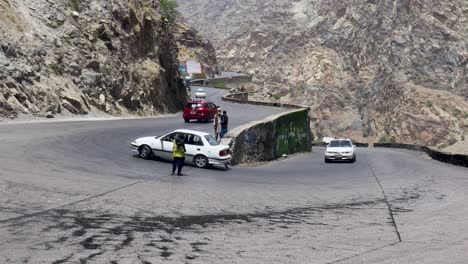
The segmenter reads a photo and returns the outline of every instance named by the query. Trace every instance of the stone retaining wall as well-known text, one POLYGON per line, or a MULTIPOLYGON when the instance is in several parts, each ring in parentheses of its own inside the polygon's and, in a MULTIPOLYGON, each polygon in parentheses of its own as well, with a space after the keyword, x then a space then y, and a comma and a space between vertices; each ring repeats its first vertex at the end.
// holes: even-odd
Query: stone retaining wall
POLYGON ((391 143, 374 143, 374 147, 392 148, 396 148, 412 150, 417 151, 422 151, 428 154, 432 159, 440 161, 446 163, 459 166, 468 167, 468 155, 454 154, 440 151, 434 148, 425 146, 407 144, 391 143))
POLYGON ((251 82, 252 80, 252 76, 248 75, 243 75, 241 76, 224 77, 220 78, 213 78, 207 79, 207 81, 209 84, 213 84, 218 82, 235 83, 240 83, 251 82))
POLYGON ((238 103, 244 103, 248 102, 248 92, 237 92, 235 93, 231 93, 222 98, 222 100, 227 101, 238 103))
POLYGON ((235 88, 229 86, 237 86, 234 84, 242 84, 251 83, 252 79, 252 76, 246 75, 244 76, 240 76, 224 77, 220 78, 200 79, 194 80, 192 81, 192 85, 201 86, 214 87, 219 86, 217 85, 221 83, 225 85, 227 86, 225 87, 216 87, 219 88, 235 88))
POLYGON ((231 146, 231 151, 233 158, 232 164, 235 165, 251 162, 270 161, 278 158, 284 155, 302 152, 306 152, 311 150, 312 135, 310 130, 309 121, 309 108, 303 108, 273 115, 261 121, 252 122, 235 128, 231 131, 222 139, 222 143, 231 146))
MULTIPOLYGON (((353 144, 357 147, 369 147, 369 143, 363 143, 357 142, 353 142, 353 144)), ((316 142, 312 142, 312 146, 324 146, 324 147, 328 145, 327 143, 323 142, 318 142, 314 141, 316 142)))
POLYGON ((222 98, 223 101, 246 104, 257 105, 269 106, 282 108, 293 109, 299 109, 308 108, 306 107, 297 105, 281 103, 272 102, 268 102, 254 101, 248 100, 248 92, 235 92, 237 93, 232 93, 228 94, 222 98))

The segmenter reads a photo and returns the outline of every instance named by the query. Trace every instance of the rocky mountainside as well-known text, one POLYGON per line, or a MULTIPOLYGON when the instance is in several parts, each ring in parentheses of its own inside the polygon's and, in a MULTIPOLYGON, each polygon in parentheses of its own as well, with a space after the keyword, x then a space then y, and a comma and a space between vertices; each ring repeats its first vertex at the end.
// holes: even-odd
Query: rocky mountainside
MULTIPOLYGON (((179 35, 179 31, 173 28, 186 27, 178 24, 173 26, 163 16, 158 0, 0 0, 0 118, 15 118, 24 114, 42 117, 69 114, 107 113, 113 115, 123 115, 127 114, 148 115, 178 111, 187 98, 187 93, 179 76, 179 46, 190 45, 198 50, 199 37, 193 34, 184 38, 184 43, 178 44, 174 35, 179 35)), ((202 54, 215 53, 213 51, 200 52, 202 54)))
POLYGON ((255 95, 260 99, 292 102, 311 106, 312 124, 315 136, 342 136, 364 141, 386 140, 433 145, 446 145, 462 140, 468 132, 468 0, 389 0, 296 0, 292 1, 274 0, 251 1, 243 0, 193 0, 189 1, 179 1, 180 11, 194 27, 211 39, 217 51, 219 63, 227 68, 252 73, 258 88, 255 95))

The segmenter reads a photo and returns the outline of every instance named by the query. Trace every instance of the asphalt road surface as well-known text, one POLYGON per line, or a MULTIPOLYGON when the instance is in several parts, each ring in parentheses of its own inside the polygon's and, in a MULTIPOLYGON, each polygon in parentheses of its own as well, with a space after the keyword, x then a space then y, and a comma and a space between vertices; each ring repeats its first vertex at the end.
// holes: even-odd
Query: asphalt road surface
MULTIPOLYGON (((468 170, 431 160, 424 153, 383 149, 358 149, 358 160, 355 164, 345 163, 324 164, 322 148, 314 148, 312 153, 297 155, 255 168, 210 169, 184 168, 185 177, 169 176, 171 163, 141 159, 131 156, 129 144, 134 138, 147 135, 156 135, 180 128, 189 128, 211 132, 211 124, 195 123, 185 124, 181 117, 134 120, 65 122, 21 124, 0 124, 0 263, 144 263, 414 263, 468 263, 468 170)), ((282 109, 219 102, 222 90, 206 89, 211 98, 229 112, 231 127, 276 113, 282 109)))

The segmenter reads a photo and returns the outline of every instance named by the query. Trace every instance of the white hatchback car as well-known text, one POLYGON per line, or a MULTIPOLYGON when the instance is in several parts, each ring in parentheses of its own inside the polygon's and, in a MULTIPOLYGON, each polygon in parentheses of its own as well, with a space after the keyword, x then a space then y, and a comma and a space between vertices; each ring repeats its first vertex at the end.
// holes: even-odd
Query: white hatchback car
POLYGON ((152 137, 145 137, 139 138, 132 142, 131 146, 133 153, 144 159, 148 159, 154 156, 167 160, 172 160, 173 141, 178 134, 180 134, 185 137, 186 157, 185 162, 189 163, 201 168, 207 167, 210 165, 223 165, 227 167, 231 162, 232 158, 230 154, 230 147, 226 145, 221 145, 214 137, 207 133, 198 131, 179 129, 162 136, 152 137))
POLYGON ((325 153, 325 162, 328 163, 332 161, 337 161, 346 160, 354 163, 356 160, 356 152, 355 147, 350 139, 332 139, 327 146, 325 153))
POLYGON ((199 89, 196 90, 195 95, 196 98, 206 98, 206 93, 204 89, 199 88, 199 89))

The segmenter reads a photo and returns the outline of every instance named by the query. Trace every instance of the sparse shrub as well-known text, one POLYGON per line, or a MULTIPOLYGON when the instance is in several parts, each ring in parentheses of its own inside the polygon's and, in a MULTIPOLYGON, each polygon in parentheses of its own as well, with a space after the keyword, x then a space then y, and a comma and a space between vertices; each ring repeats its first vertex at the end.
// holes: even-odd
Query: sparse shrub
POLYGON ((464 118, 467 119, 468 119, 468 112, 465 112, 464 114, 464 118))
POLYGON ((432 101, 428 100, 426 103, 426 106, 430 108, 434 106, 433 105, 432 101))
POLYGON ((278 94, 273 94, 272 97, 276 100, 278 100, 282 97, 278 94))
POLYGON ((81 12, 80 7, 79 0, 70 0, 70 5, 72 9, 79 12, 80 10, 81 12))
POLYGON ((369 132, 368 129, 363 129, 362 133, 363 137, 368 137, 369 136, 369 132))
POLYGON ((443 104, 441 107, 442 110, 446 111, 448 108, 447 104, 443 104))
POLYGON ((387 135, 383 135, 379 137, 378 142, 379 143, 390 143, 390 140, 388 136, 387 135))
POLYGON ((307 87, 305 83, 301 83, 299 89, 302 90, 300 91, 304 93, 306 91, 307 87))
POLYGON ((465 135, 463 133, 460 138, 462 142, 463 141, 465 140, 465 135))
POLYGON ((176 0, 159 0, 163 13, 164 16, 171 24, 174 23, 178 16, 178 13, 176 9, 177 9, 178 5, 176 0))
POLYGON ((438 149, 443 149, 447 147, 447 144, 442 144, 438 146, 438 149))
POLYGON ((451 135, 448 140, 448 144, 451 145, 455 144, 456 142, 457 144, 457 138, 456 140, 455 136, 451 135))

